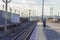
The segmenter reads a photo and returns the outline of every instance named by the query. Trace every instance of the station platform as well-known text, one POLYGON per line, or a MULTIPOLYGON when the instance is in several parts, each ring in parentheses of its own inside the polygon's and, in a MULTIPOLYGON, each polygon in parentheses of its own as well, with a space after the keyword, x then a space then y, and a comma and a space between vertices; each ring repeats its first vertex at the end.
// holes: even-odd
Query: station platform
POLYGON ((43 23, 37 23, 37 25, 35 29, 34 28, 34 32, 33 32, 31 37, 30 40, 47 40, 45 34, 42 24, 43 23))
POLYGON ((46 23, 46 28, 43 28, 42 23, 38 23, 33 33, 32 34, 31 38, 29 39, 32 40, 60 40, 60 23, 46 23))

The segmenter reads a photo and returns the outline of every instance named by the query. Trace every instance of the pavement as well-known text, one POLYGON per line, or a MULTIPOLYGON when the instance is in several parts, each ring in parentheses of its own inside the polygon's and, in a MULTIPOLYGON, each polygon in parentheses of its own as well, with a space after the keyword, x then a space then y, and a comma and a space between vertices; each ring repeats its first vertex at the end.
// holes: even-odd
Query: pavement
POLYGON ((60 40, 60 23, 47 23, 47 26, 45 30, 45 33, 47 40, 60 40))
POLYGON ((38 23, 33 33, 32 34, 31 38, 29 39, 32 40, 46 40, 46 38, 43 27, 42 28, 42 23, 38 23))

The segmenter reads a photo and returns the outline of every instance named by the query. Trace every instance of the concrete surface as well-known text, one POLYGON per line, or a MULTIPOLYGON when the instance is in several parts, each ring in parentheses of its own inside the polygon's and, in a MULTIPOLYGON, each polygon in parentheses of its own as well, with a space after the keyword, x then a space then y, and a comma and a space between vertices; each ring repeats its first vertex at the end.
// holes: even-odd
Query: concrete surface
POLYGON ((46 40, 45 33, 44 35, 44 30, 42 26, 42 23, 38 23, 30 39, 31 40, 46 40))

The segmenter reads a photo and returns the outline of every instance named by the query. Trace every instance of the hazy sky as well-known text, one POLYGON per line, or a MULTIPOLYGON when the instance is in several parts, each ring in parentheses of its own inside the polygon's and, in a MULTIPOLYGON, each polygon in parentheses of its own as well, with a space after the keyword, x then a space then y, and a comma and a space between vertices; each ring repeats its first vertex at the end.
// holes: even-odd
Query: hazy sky
MULTIPOLYGON (((40 14, 41 16, 42 12, 41 14, 42 10, 42 0, 12 0, 10 4, 9 2, 9 4, 12 8, 16 7, 18 9, 29 9, 36 10, 38 16, 40 14), (13 6, 14 7, 12 7, 12 6, 13 6)), ((60 0, 44 0, 44 15, 50 15, 50 7, 53 7, 53 15, 58 15, 58 12, 60 12, 60 0)), ((4 4, 3 3, 2 0, 0 0, 0 5, 4 4)))

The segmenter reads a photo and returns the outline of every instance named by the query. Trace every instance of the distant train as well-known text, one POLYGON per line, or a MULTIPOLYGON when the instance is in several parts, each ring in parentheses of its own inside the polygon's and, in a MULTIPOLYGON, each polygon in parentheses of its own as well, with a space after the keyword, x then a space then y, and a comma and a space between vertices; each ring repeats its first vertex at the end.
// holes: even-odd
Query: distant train
POLYGON ((37 17, 31 17, 31 15, 29 19, 29 17, 20 17, 20 21, 23 22, 34 21, 39 21, 39 18, 37 17))

